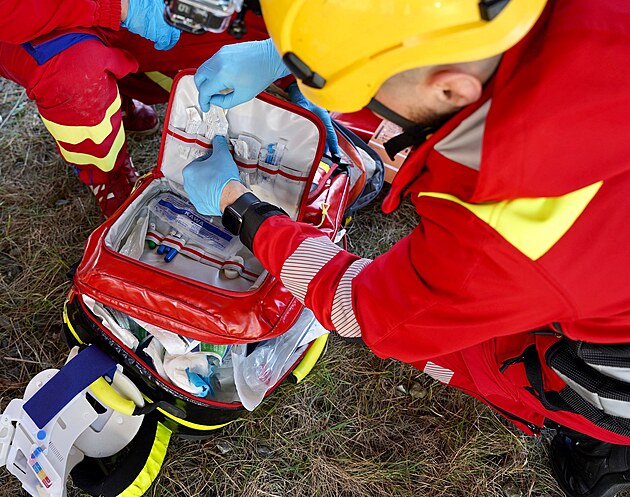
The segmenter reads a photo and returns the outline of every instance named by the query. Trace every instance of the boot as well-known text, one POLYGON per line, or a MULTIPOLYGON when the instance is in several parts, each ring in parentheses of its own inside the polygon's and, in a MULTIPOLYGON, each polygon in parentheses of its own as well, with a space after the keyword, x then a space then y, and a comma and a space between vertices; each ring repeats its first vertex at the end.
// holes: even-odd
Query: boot
POLYGON ((566 428, 561 427, 552 440, 550 450, 550 457, 553 475, 561 488, 568 497, 611 497, 624 490, 630 490, 630 447, 606 443, 566 428))
POLYGON ((139 176, 139 175, 126 151, 122 159, 120 165, 106 175, 106 181, 99 183, 93 182, 89 187, 95 195, 96 202, 105 218, 110 217, 127 198, 131 192, 139 176))
POLYGON ((124 127, 127 134, 133 135, 133 134, 141 136, 153 134, 158 130, 159 122, 156 112, 151 106, 146 105, 140 101, 123 96, 121 105, 122 121, 124 127))

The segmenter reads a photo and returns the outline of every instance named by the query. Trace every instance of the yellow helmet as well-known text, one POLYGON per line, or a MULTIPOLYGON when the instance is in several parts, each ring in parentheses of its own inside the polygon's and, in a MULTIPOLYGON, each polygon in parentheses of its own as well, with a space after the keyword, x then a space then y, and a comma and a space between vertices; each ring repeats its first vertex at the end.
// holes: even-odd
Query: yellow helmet
POLYGON ((356 111, 367 105, 385 80, 403 71, 427 65, 458 63, 482 59, 501 53, 517 43, 531 29, 543 10, 546 0, 261 0, 263 14, 269 32, 285 63, 300 80, 300 89, 310 101, 327 109, 343 112, 356 111))

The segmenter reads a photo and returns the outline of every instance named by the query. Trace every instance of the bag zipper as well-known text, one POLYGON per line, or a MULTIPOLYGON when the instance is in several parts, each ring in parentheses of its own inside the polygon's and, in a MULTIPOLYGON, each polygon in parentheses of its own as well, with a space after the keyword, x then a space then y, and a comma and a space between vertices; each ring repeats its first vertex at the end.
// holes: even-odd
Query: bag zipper
POLYGON ((491 402, 486 399, 484 400, 488 405, 502 414, 509 419, 516 421, 528 427, 531 431, 537 435, 541 433, 542 428, 535 424, 525 420, 497 406, 491 402))
POLYGON ((517 364, 525 361, 525 352, 526 354, 525 350, 521 355, 511 358, 508 359, 502 362, 501 366, 499 367, 499 371, 500 373, 504 373, 507 369, 509 367, 515 364, 517 364))

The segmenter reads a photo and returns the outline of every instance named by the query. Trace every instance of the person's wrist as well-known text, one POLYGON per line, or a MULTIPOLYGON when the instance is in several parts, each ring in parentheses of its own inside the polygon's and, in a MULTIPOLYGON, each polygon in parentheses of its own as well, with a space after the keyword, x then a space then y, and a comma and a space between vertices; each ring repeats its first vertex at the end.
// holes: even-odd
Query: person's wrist
POLYGON ((250 190, 237 180, 230 180, 225 186, 222 191, 219 206, 221 213, 225 212, 225 208, 233 203, 241 196, 245 193, 249 192, 250 190))
POLYGON ((274 79, 274 81, 281 78, 285 77, 291 74, 290 70, 288 68, 284 63, 281 56, 277 50, 271 38, 267 39, 262 42, 265 50, 268 62, 271 65, 274 79))
POLYGON ((121 0, 121 22, 123 22, 127 19, 129 8, 129 0, 121 0))

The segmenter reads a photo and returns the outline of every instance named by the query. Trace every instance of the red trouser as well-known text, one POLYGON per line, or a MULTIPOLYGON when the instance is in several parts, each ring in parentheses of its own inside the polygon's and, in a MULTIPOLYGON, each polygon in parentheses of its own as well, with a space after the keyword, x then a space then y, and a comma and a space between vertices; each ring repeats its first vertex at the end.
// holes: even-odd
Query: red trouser
POLYGON ((178 70, 197 67, 224 45, 238 42, 264 39, 268 37, 261 17, 248 13, 246 17, 247 34, 238 40, 227 33, 197 35, 183 34, 175 47, 168 51, 158 51, 153 48, 153 43, 125 30, 113 31, 95 28, 72 30, 82 38, 74 44, 64 42, 72 37, 66 32, 53 33, 32 42, 30 47, 0 42, 0 75, 12 80, 25 88, 29 98, 35 101, 44 123, 56 141, 59 152, 66 161, 75 167, 81 180, 88 184, 105 182, 106 174, 120 165, 126 157, 125 133, 121 123, 120 94, 151 104, 167 101, 173 76, 178 70), (40 48, 46 53, 33 55, 33 48, 40 48), (64 36, 63 43, 54 44, 64 36))
POLYGON ((532 382, 531 365, 537 362, 543 386, 542 390, 550 392, 562 390, 566 385, 545 363, 545 352, 558 341, 558 337, 532 332, 526 332, 519 334, 492 339, 464 350, 445 355, 430 361, 420 361, 412 365, 445 384, 463 391, 488 404, 518 427, 528 434, 535 434, 549 420, 608 443, 623 445, 630 445, 630 437, 613 432, 587 419, 582 415, 567 409, 558 409, 544 405, 532 382), (534 360, 525 352, 531 347, 535 347, 534 360))

